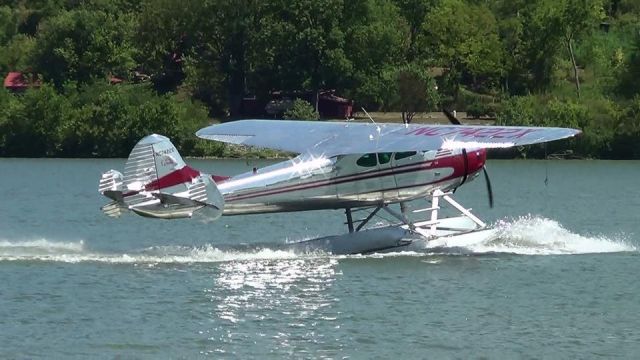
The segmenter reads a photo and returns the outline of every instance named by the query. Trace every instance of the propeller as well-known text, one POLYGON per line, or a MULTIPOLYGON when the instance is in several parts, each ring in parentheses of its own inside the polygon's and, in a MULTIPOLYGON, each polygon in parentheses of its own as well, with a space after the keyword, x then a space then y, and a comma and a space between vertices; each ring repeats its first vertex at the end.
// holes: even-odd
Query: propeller
POLYGON ((460 121, 449 111, 447 109, 443 108, 443 112, 451 124, 456 125, 462 125, 460 121))
POLYGON ((493 208, 493 195, 492 188, 490 180, 486 166, 483 166, 483 172, 485 179, 487 189, 488 197, 489 204, 490 208, 493 208))
MULTIPOLYGON (((488 197, 489 204, 490 208, 493 208, 493 193, 491 184, 487 169, 486 170, 486 164, 483 168, 483 172, 487 189, 488 197)), ((449 121, 453 125, 463 125, 448 109, 443 108, 442 110, 445 115, 449 121)), ((463 148, 463 153, 465 157, 465 168, 466 166, 466 157, 467 155, 463 148)), ((465 178, 466 180, 466 175, 465 178)))

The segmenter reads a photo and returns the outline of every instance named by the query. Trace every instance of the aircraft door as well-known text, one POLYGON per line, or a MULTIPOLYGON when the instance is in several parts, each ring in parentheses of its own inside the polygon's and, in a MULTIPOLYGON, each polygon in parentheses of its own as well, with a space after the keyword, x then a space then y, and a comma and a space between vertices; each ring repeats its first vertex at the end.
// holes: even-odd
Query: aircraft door
POLYGON ((395 170, 395 179, 399 193, 400 198, 412 197, 414 196, 412 187, 429 182, 433 180, 433 173, 428 169, 429 161, 434 159, 435 151, 408 151, 394 153, 392 160, 392 165, 395 170))
POLYGON ((389 152, 384 152, 382 153, 377 153, 378 165, 380 184, 383 196, 386 201, 396 201, 398 196, 397 185, 396 180, 394 174, 393 153, 389 152))
POLYGON ((381 186, 380 179, 378 175, 378 165, 377 156, 374 152, 369 154, 353 155, 343 156, 336 164, 338 170, 336 179, 337 181, 337 189, 338 197, 342 200, 357 201, 379 201, 381 196, 380 190, 381 186))

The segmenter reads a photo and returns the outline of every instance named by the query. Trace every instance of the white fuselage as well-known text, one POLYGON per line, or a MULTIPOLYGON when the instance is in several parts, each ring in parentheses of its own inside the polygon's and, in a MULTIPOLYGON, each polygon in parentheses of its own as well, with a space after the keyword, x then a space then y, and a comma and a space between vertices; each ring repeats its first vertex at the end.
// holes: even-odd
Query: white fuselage
POLYGON ((224 215, 345 208, 351 208, 392 203, 411 200, 431 194, 436 189, 447 191, 455 188, 474 177, 484 164, 485 151, 478 151, 468 155, 459 150, 441 150, 437 151, 348 155, 329 158, 316 158, 302 155, 293 159, 232 177, 218 184, 218 188, 225 198, 224 215))

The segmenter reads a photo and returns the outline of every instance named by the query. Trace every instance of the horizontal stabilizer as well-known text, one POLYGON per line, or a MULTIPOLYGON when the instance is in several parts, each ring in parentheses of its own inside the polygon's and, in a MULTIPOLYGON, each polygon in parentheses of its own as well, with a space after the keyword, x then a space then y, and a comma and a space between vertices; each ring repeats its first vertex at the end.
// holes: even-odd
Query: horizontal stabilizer
POLYGON ((106 197, 111 199, 117 202, 119 202, 123 203, 124 201, 123 195, 122 191, 107 190, 101 193, 106 197))
POLYGON ((204 206, 195 206, 197 207, 189 206, 171 206, 167 207, 160 205, 151 205, 147 206, 134 207, 130 210, 141 216, 145 217, 163 219, 178 219, 191 218, 194 212, 204 206))
POLYGON ((174 145, 164 136, 153 134, 141 139, 132 150, 125 164, 124 175, 116 170, 111 170, 102 174, 98 187, 99 193, 114 201, 102 207, 103 212, 112 217, 118 217, 128 209, 141 216, 166 219, 189 218, 196 214, 209 220, 214 220, 221 216, 224 208, 224 199, 210 175, 204 174, 186 165, 174 145))
POLYGON ((119 172, 115 170, 109 170, 101 175, 99 183, 99 192, 104 195, 114 200, 118 200, 111 196, 116 196, 115 193, 120 192, 121 193, 124 188, 123 185, 123 175, 119 172))
POLYGON ((107 204, 101 207, 101 209, 107 216, 117 218, 121 216, 128 211, 127 207, 124 203, 116 201, 107 204))
POLYGON ((220 209, 217 206, 212 204, 208 204, 197 200, 174 195, 162 193, 154 193, 153 196, 159 199, 162 204, 179 205, 198 207, 199 206, 210 206, 218 210, 220 209))

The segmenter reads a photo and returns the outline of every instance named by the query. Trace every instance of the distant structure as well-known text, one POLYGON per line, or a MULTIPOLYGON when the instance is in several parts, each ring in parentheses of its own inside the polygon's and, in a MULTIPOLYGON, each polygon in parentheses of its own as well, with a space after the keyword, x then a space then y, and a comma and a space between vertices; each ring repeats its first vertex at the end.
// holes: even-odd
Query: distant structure
POLYGON ((26 75, 20 72, 9 72, 4 80, 4 87, 9 90, 15 92, 21 92, 26 90, 29 88, 37 88, 41 86, 40 82, 33 74, 29 75, 26 75))
MULTIPOLYGON (((313 105, 315 104, 315 93, 311 92, 292 92, 274 91, 269 94, 269 99, 261 99, 255 96, 247 96, 242 101, 242 115, 246 117, 261 117, 266 116, 271 118, 276 117, 280 117, 292 106, 295 99, 303 99, 313 105)), ((318 109, 319 115, 323 118, 329 118, 344 119, 353 117, 353 108, 354 104, 353 100, 341 97, 336 95, 334 90, 323 90, 319 92, 318 109)))
POLYGON ((124 81, 124 79, 115 76, 111 76, 109 79, 109 83, 112 85, 118 85, 123 83, 124 81))
POLYGON ((353 117, 353 101, 342 97, 337 96, 333 91, 320 92, 318 107, 320 115, 324 117, 345 119, 353 117))

